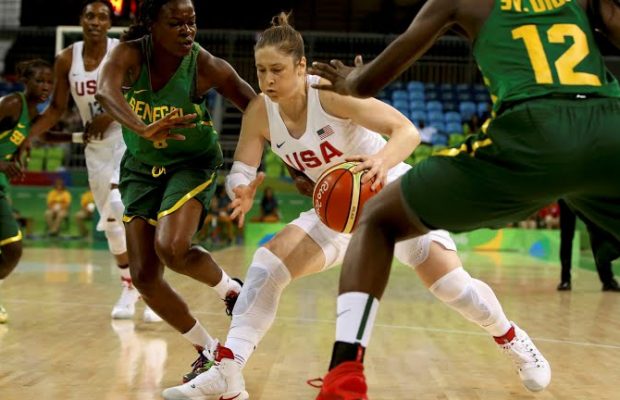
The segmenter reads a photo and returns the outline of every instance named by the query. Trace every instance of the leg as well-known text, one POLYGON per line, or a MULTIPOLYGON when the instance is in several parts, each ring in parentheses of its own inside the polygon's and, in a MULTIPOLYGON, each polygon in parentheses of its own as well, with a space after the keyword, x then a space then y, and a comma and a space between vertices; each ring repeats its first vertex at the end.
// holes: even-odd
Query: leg
POLYGON ((612 267, 612 261, 620 257, 620 243, 615 238, 592 223, 587 222, 587 226, 590 236, 591 246, 599 278, 603 286, 603 291, 620 291, 617 283, 614 278, 612 267))
POLYGON ((75 216, 76 224, 77 224, 80 235, 82 238, 86 238, 88 234, 88 231, 84 223, 88 216, 85 210, 82 209, 77 212, 76 212, 75 216))
MULTIPOLYGON (((196 325, 197 321, 190 313, 186 304, 181 298, 169 285, 163 278, 163 266, 156 254, 154 245, 155 233, 155 228, 140 218, 135 218, 126 225, 128 254, 130 270, 133 283, 140 293, 147 304, 162 318, 181 333, 187 333, 196 325)), ((207 343, 193 343, 205 347, 207 343)))
POLYGON ((22 241, 18 240, 1 246, 0 249, 0 281, 3 280, 14 270, 22 256, 22 241))
POLYGON ((560 199, 558 203, 560 208, 560 238, 561 236, 560 247, 561 275, 561 282, 557 290, 570 290, 571 278, 572 254, 572 246, 574 237, 576 222, 576 216, 568 206, 564 200, 560 199))
POLYGON ((48 231, 48 234, 53 235, 54 235, 58 232, 55 232, 54 227, 55 216, 56 212, 53 210, 48 208, 45 212, 45 218, 48 231))
POLYGON ((190 199, 177 210, 159 219, 156 231, 155 248, 160 258, 168 267, 177 272, 191 277, 212 287, 216 290, 223 300, 231 289, 239 292, 239 286, 222 270, 205 249, 198 245, 192 245, 192 237, 198 229, 198 225, 204 208, 201 203, 194 199, 190 199))

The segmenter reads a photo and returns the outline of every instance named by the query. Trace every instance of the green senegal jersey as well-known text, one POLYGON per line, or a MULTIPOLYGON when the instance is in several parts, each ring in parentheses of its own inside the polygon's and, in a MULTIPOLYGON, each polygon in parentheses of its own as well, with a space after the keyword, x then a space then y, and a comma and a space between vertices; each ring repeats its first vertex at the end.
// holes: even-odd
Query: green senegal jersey
MULTIPOLYGON (((19 95, 22 101, 22 109, 17 123, 15 127, 0 133, 0 156, 4 162, 12 160, 22 142, 26 139, 30 131, 30 117, 24 93, 18 92, 19 95)), ((0 190, 5 190, 9 185, 8 177, 4 174, 0 172, 0 190)))
POLYGON ((203 159, 205 168, 215 168, 220 166, 224 160, 218 140, 218 135, 213 126, 212 120, 206 106, 206 102, 204 98, 198 100, 192 99, 196 78, 197 58, 201 47, 195 42, 190 53, 184 57, 177 70, 166 84, 159 91, 154 92, 151 87, 149 62, 150 58, 151 40, 149 35, 142 40, 144 60, 139 77, 132 87, 125 94, 125 98, 130 106, 143 122, 147 125, 162 118, 174 110, 179 109, 182 116, 191 113, 197 113, 196 128, 172 130, 185 136, 185 141, 167 140, 167 147, 161 148, 156 148, 153 141, 145 139, 123 125, 122 132, 127 149, 136 159, 148 165, 157 166, 166 166, 194 159, 199 157, 203 159))
POLYGON ((473 52, 486 84, 490 91, 493 102, 493 111, 498 111, 502 103, 555 94, 587 94, 605 97, 620 97, 620 87, 617 81, 606 68, 602 57, 595 42, 586 12, 582 9, 576 0, 496 0, 493 11, 482 27, 474 43, 473 52))

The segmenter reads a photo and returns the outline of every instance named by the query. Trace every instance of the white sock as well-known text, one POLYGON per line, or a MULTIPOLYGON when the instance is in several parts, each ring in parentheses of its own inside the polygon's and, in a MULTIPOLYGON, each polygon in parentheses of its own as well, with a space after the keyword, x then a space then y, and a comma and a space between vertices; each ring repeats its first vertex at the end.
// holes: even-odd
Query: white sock
POLYGON ((187 340, 195 346, 197 346, 208 349, 212 347, 214 340, 207 332, 198 320, 196 323, 188 332, 182 334, 187 340))
POLYGON ((348 292, 338 296, 337 305, 336 341, 351 343, 358 343, 365 348, 368 346, 379 305, 379 301, 368 293, 356 292, 348 292))
POLYGON ((487 284, 479 280, 473 278, 461 267, 451 271, 437 280, 429 289, 436 297, 450 307, 457 311, 467 319, 479 325, 491 335, 496 337, 503 336, 512 326, 504 313, 500 303, 493 291, 487 284))
POLYGON ((290 273, 282 261, 268 249, 261 247, 255 253, 250 267, 247 274, 243 289, 240 294, 233 311, 233 317, 225 346, 235 353, 235 361, 243 367, 260 341, 269 329, 275 319, 281 294, 291 280, 290 273))
POLYGON ((129 268, 121 268, 119 267, 118 269, 120 273, 121 278, 126 281, 131 281, 131 277, 129 268))
POLYGON ((222 277, 220 281, 217 285, 213 286, 213 288, 216 292, 220 298, 224 299, 229 291, 234 290, 238 292, 242 291, 239 283, 229 277, 223 269, 222 271, 222 277))

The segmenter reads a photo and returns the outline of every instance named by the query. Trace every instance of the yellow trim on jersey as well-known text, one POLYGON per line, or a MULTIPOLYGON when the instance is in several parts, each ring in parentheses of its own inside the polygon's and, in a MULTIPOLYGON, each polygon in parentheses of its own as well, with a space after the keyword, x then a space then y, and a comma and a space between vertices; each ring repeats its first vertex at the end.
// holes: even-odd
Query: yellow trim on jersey
POLYGON ((188 201, 204 190, 212 184, 215 177, 217 173, 214 172, 209 180, 195 188, 178 200, 170 209, 162 211, 158 214, 158 220, 176 211, 188 201))
POLYGON ((147 218, 140 216, 131 216, 123 215, 123 222, 128 223, 132 221, 132 220, 136 218, 140 218, 147 222, 149 224, 153 226, 157 226, 157 221, 149 218, 147 218))
POLYGON ((4 138, 6 136, 14 130, 12 129, 10 129, 1 133, 0 134, 0 140, 4 138))
MULTIPOLYGON (((468 152, 468 147, 464 142, 460 147, 456 148, 443 149, 432 155, 441 156, 453 157, 465 152, 468 152)), ((472 146, 472 150, 470 154, 472 157, 479 148, 488 146, 492 144, 492 140, 490 138, 486 138, 486 139, 473 142, 472 146)))
POLYGON ((359 209, 358 205, 360 201, 361 187, 361 178, 364 173, 357 173, 353 175, 353 189, 352 194, 351 205, 349 213, 347 222, 343 231, 343 233, 350 233, 353 229, 359 209))
POLYGON ((9 244, 17 242, 22 240, 23 236, 21 230, 18 230, 18 234, 17 235, 0 241, 0 247, 9 244))

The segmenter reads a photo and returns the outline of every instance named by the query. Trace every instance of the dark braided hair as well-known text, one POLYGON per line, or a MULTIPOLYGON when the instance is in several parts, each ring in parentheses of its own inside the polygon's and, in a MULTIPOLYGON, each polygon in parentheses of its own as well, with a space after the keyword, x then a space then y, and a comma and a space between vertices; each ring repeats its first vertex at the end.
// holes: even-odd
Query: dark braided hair
POLYGON ((82 7, 80 15, 83 15, 85 11, 87 6, 94 3, 101 3, 107 7, 109 11, 110 19, 113 19, 115 14, 114 13, 114 9, 112 3, 108 0, 84 0, 82 4, 82 7))
POLYGON ((138 39, 149 33, 150 27, 157 18, 160 11, 163 6, 172 0, 142 0, 138 9, 134 23, 125 31, 121 37, 121 41, 125 41, 138 39))
POLYGON ((38 69, 43 68, 47 68, 52 69, 52 65, 48 62, 42 59, 38 58, 37 59, 25 60, 17 63, 15 67, 18 78, 24 82, 28 81, 34 74, 38 69))

